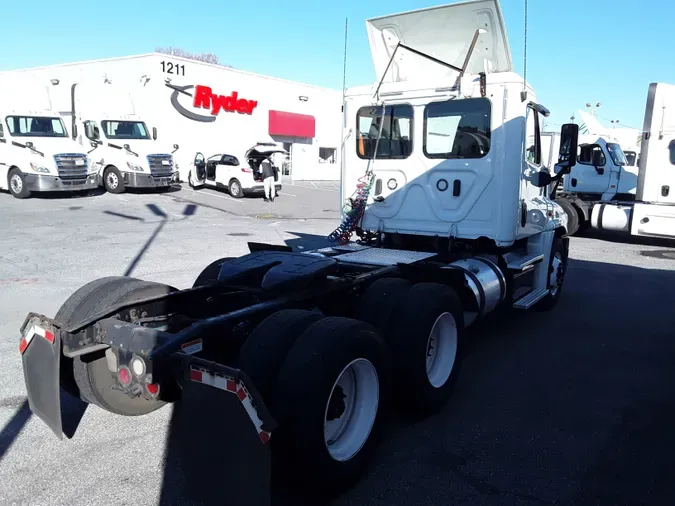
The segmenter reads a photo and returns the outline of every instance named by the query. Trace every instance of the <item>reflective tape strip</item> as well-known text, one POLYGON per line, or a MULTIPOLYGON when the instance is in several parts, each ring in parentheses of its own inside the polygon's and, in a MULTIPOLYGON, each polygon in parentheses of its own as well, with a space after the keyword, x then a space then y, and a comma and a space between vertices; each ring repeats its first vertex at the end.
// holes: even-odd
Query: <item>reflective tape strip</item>
POLYGON ((33 325, 25 334, 22 338, 20 342, 19 350, 20 354, 23 354, 32 340, 35 335, 38 335, 42 337, 52 344, 54 343, 55 338, 53 333, 43 328, 33 325))
POLYGON ((252 403, 252 397, 243 384, 232 377, 224 374, 219 374, 213 375, 194 366, 190 368, 190 380, 208 385, 236 395, 253 423, 263 444, 267 443, 271 437, 271 433, 263 430, 262 427, 263 423, 252 403))

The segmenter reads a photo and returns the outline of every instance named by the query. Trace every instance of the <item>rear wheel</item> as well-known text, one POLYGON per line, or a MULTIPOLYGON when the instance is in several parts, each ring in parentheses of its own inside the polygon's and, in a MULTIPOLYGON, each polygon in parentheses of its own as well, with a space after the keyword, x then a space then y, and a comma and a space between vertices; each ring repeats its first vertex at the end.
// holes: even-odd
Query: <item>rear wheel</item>
POLYGON ((244 194, 241 184, 238 179, 232 179, 229 184, 229 185, 228 189, 231 196, 235 198, 241 198, 245 195, 244 194))
POLYGON ((383 418, 388 399, 390 371, 390 357, 386 346, 374 327, 363 322, 341 317, 326 317, 312 324, 298 339, 290 351, 281 369, 275 393, 276 416, 280 426, 272 440, 275 462, 281 472, 293 484, 325 494, 339 493, 349 487, 361 476, 373 455, 384 422, 383 418))
MULTIPOLYGON (((108 367, 105 352, 101 351, 73 358, 63 357, 62 372, 62 383, 64 390, 79 397, 86 402, 93 404, 114 413, 129 416, 143 415, 162 407, 165 403, 159 400, 151 401, 141 398, 132 398, 121 392, 112 388, 115 383, 114 377, 108 367), (72 367, 72 376, 67 369, 68 366, 72 367)), ((64 325, 73 324, 115 305, 136 299, 162 295, 175 291, 173 287, 126 277, 107 277, 89 283, 73 294, 62 306, 54 319, 64 325)))
POLYGON ((456 293, 449 286, 433 283, 420 283, 413 286, 403 297, 399 298, 393 311, 386 336, 394 356, 395 377, 397 381, 395 395, 402 408, 426 413, 438 410, 445 404, 451 395, 458 377, 462 358, 464 323, 462 305, 456 293))
POLYGON ((24 175, 21 171, 15 168, 10 171, 8 175, 8 186, 11 194, 16 198, 20 199, 24 199, 30 197, 31 193, 26 184, 24 175))

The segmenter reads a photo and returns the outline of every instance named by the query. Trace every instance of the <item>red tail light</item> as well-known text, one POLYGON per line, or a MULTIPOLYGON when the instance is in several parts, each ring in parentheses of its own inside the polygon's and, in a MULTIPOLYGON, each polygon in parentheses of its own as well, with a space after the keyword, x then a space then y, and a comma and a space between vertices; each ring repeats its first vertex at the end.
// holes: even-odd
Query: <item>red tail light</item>
POLYGON ((159 391, 159 385, 157 384, 147 384, 147 388, 148 392, 154 396, 158 395, 159 391))
POLYGON ((131 382, 131 375, 130 370, 126 367, 121 367, 118 371, 118 378, 121 384, 126 386, 127 385, 131 382))
POLYGON ((243 167, 241 167, 241 171, 247 173, 251 173, 253 172, 252 169, 243 167))

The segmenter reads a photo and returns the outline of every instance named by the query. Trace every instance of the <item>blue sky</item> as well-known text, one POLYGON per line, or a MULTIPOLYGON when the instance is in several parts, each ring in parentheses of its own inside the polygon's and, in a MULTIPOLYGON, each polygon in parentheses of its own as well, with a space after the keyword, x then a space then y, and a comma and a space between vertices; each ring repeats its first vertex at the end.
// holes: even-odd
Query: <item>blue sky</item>
MULTIPOLYGON (((175 46, 194 52, 214 52, 221 61, 237 68, 338 89, 342 87, 342 72, 345 16, 349 19, 347 85, 368 84, 375 80, 365 29, 366 18, 446 3, 450 0, 348 0, 320 2, 316 0, 262 0, 243 2, 228 0, 201 0, 189 2, 170 0, 119 0, 110 5, 80 0, 57 2, 43 0, 28 0, 24 2, 5 2, 2 7, 3 41, 11 43, 11 50, 4 50, 0 59, 0 70, 4 70, 151 52, 158 46, 175 46)), ((673 27, 675 2, 663 0, 643 0, 638 3, 625 0, 529 0, 528 59, 528 77, 540 101, 552 111, 548 129, 556 129, 587 102, 603 102, 598 114, 602 118, 620 120, 620 125, 641 128, 649 82, 675 82, 675 66, 672 59, 673 27)), ((516 71, 523 73, 524 0, 501 0, 516 71)))

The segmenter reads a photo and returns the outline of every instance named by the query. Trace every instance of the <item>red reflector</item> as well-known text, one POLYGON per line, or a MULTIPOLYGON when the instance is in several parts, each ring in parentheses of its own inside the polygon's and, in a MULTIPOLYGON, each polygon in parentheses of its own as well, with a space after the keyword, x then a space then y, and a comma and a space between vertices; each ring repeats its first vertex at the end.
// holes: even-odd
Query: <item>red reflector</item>
POLYGON ((28 343, 24 336, 21 340, 20 343, 19 350, 20 354, 23 354, 25 351, 28 345, 28 343))
POLYGON ((202 372, 198 370, 191 369, 190 372, 190 380, 198 382, 202 382, 202 372))
POLYGON ((243 388, 240 388, 237 392, 237 396, 239 397, 240 401, 243 401, 246 397, 246 393, 243 388))
POLYGON ((123 367, 118 370, 118 377, 120 382, 124 385, 128 385, 131 381, 131 377, 130 370, 125 367, 123 367))
POLYGON ((53 344, 54 342, 54 336, 51 332, 47 331, 45 331, 45 336, 44 336, 46 340, 53 344))
POLYGON ((157 395, 159 391, 159 385, 157 384, 148 384, 147 387, 149 393, 153 395, 157 395))
POLYGON ((270 434, 267 432, 263 431, 259 433, 260 438, 264 445, 266 443, 270 440, 270 434))
POLYGON ((226 379, 226 387, 227 391, 234 393, 238 392, 237 391, 237 386, 236 382, 228 379, 227 381, 226 379))

